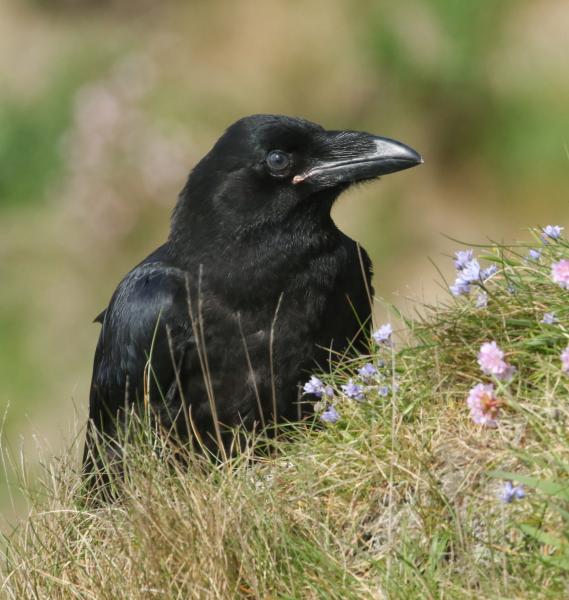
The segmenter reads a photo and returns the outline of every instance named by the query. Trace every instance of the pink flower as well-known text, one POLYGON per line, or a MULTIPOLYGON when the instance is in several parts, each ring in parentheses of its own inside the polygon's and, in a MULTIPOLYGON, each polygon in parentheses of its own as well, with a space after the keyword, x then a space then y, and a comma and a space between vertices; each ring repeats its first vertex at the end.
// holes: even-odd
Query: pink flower
POLYGON ((498 346, 495 341, 482 344, 478 356, 478 362, 483 372, 488 375, 493 375, 498 379, 504 381, 511 379, 515 371, 515 367, 508 364, 504 359, 504 353, 498 346))
POLYGON ((567 373, 569 373, 569 344, 567 347, 561 354, 562 370, 567 373))
POLYGON ((497 419, 500 403, 494 393, 494 389, 493 385, 480 383, 471 389, 466 401, 471 413, 472 420, 476 423, 484 426, 493 427, 497 426, 497 419))
POLYGON ((555 263, 553 263, 551 267, 552 278, 554 282, 558 284, 565 289, 569 289, 569 259, 563 259, 555 263))

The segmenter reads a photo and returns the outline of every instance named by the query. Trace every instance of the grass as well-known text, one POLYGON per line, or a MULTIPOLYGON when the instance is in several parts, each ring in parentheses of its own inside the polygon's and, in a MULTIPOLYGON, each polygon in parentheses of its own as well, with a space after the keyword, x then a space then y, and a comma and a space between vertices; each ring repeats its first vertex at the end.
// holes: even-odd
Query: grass
POLYGON ((483 285, 488 295, 487 308, 476 308, 476 291, 438 307, 423 307, 420 316, 402 318, 407 327, 393 346, 370 343, 370 355, 340 362, 332 372, 318 375, 334 388, 339 421, 322 426, 296 425, 263 457, 246 450, 223 465, 194 456, 183 467, 152 429, 141 425, 130 442, 121 502, 100 508, 88 507, 76 472, 76 450, 46 465, 42 486, 29 494, 29 516, 6 538, 2 592, 7 598, 91 598, 95 599, 198 598, 560 598, 569 590, 569 375, 562 373, 560 355, 569 342, 569 293, 551 280, 551 263, 569 255, 569 244, 562 240, 543 244, 536 234, 536 243, 544 252, 538 262, 525 259, 529 245, 481 247, 482 259, 495 263, 499 271, 483 285), (476 358, 481 344, 495 339, 517 371, 511 382, 493 382, 501 402, 497 428, 485 428, 472 423, 465 401, 469 388, 492 379, 482 374, 476 358), (349 400, 341 389, 367 361, 378 365, 380 373, 362 401, 349 400), (525 485, 526 497, 509 505, 498 499, 506 479, 525 485), (558 322, 550 326, 541 322, 545 312, 555 312, 558 322), (387 397, 378 392, 384 384, 390 388, 387 397))

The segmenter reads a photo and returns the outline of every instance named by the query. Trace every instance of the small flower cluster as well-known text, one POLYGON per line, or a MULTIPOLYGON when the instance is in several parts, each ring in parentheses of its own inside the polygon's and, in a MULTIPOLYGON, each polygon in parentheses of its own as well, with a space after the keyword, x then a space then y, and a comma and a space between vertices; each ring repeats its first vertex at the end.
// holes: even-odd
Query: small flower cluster
POLYGON ((303 387, 304 394, 309 394, 314 396, 320 400, 314 404, 314 408, 315 412, 320 413, 320 417, 324 422, 331 423, 335 423, 340 417, 340 415, 332 402, 334 399, 334 391, 332 387, 323 383, 319 378, 312 374, 308 382, 305 383, 303 387))
POLYGON ((324 396, 331 398, 334 396, 334 392, 331 386, 325 384, 316 376, 312 375, 309 381, 304 384, 303 388, 304 394, 311 394, 321 399, 324 396))
MULTIPOLYGON (((479 285, 485 282, 497 272, 497 266, 492 264, 487 269, 482 269, 479 262, 473 255, 473 251, 471 249, 463 251, 459 251, 455 253, 455 259, 454 263, 457 273, 454 285, 450 286, 451 293, 456 296, 469 294, 473 285, 479 285)), ((486 307, 487 299, 487 295, 481 299, 476 302, 486 307)))
POLYGON ((543 316, 541 323, 551 325, 557 324, 558 320, 556 316, 555 313, 546 312, 543 316))
MULTIPOLYGON (((383 397, 389 395, 391 388, 386 382, 389 375, 380 370, 387 368, 384 360, 378 360, 375 364, 368 362, 358 369, 357 376, 349 379, 346 383, 341 386, 341 395, 350 400, 363 401, 370 393, 374 392, 383 397)), ((336 397, 334 389, 329 385, 325 384, 313 374, 303 387, 303 393, 315 396, 318 400, 313 407, 315 411, 325 423, 336 423, 341 417, 337 407, 339 398, 336 397)), ((372 333, 372 338, 379 347, 392 347, 392 338, 393 330, 391 324, 384 324, 372 333)))
POLYGON ((471 389, 467 398, 467 406, 470 408, 472 420, 477 424, 490 427, 497 427, 497 418, 500 404, 495 394, 493 384, 487 384, 479 383, 471 389))
MULTIPOLYGON (((497 267, 492 265, 486 269, 482 269, 472 249, 455 252, 454 265, 457 271, 457 275, 454 285, 449 287, 453 295, 458 296, 470 293, 474 284, 482 288, 477 295, 475 302, 476 308, 486 308, 488 304, 488 294, 484 286, 485 281, 497 272, 497 267)), ((484 373, 492 376, 501 381, 509 381, 515 372, 515 368, 503 361, 503 354, 494 341, 481 345, 478 361, 484 373)), ((556 256, 558 260, 551 262, 551 280, 565 290, 569 290, 569 258, 556 256)), ((544 246, 550 245, 554 248, 553 244, 562 240, 564 227, 557 225, 548 225, 538 230, 539 236, 544 246)), ((544 255, 544 248, 531 248, 525 260, 539 263, 544 255)), ((554 312, 544 312, 540 322, 546 325, 556 325, 560 321, 554 312)), ((569 346, 561 355, 562 369, 565 373, 569 373, 569 346)), ((506 289, 512 294, 516 294, 516 287, 510 283, 506 289)))
POLYGON ((379 345, 383 344, 387 345, 391 345, 392 341, 391 338, 393 331, 391 324, 387 323, 379 327, 376 331, 372 333, 372 337, 375 342, 379 345))
POLYGON ((542 250, 540 249, 530 249, 526 260, 530 260, 534 262, 538 262, 540 259, 542 254, 542 250))
POLYGON ((551 240, 558 240, 561 238, 564 227, 556 225, 548 225, 541 230, 541 238, 546 245, 551 240))
MULTIPOLYGON (((494 385, 490 384, 479 383, 471 389, 466 400, 472 420, 477 424, 489 427, 496 427, 498 423, 498 417, 501 404, 495 392, 494 385)), ((515 373, 515 368, 504 360, 504 353, 494 341, 482 344, 478 356, 478 363, 483 373, 501 381, 509 381, 515 373)))
POLYGON ((342 386, 342 390, 345 395, 346 396, 351 399, 360 401, 365 399, 365 395, 364 386, 360 384, 354 383, 353 379, 349 379, 348 383, 342 386))
MULTIPOLYGON (((551 264, 551 277, 552 281, 564 289, 569 289, 569 259, 564 258, 551 264)), ((557 225, 548 225, 540 230, 540 237, 544 245, 559 241, 562 237, 564 227, 557 225)), ((529 261, 539 262, 543 253, 542 248, 530 249, 527 258, 529 261)))
POLYGON ((563 289, 569 290, 569 259, 563 259, 556 262, 551 265, 551 276, 553 281, 559 285, 563 289))
POLYGON ((488 295, 486 292, 482 291, 478 293, 475 304, 476 308, 486 308, 488 304, 488 295))
POLYGON ((526 494, 523 486, 514 486, 511 481, 507 481, 504 485, 502 489, 500 494, 500 498, 503 502, 508 504, 513 502, 515 500, 520 500, 525 498, 526 494))
MULTIPOLYGON (((470 416, 476 424, 487 427, 497 427, 501 401, 497 396, 493 384, 479 383, 471 389, 466 400, 467 405, 470 410, 470 416)), ((504 353, 494 341, 482 344, 478 356, 478 362, 483 373, 490 375, 501 381, 509 381, 514 373, 516 368, 504 361, 504 353)), ((523 486, 514 486, 511 481, 507 481, 503 487, 499 495, 502 502, 507 503, 522 499, 526 496, 523 486)))
POLYGON ((504 360, 504 352, 498 346, 495 341, 482 344, 478 356, 478 362, 484 374, 493 376, 502 381, 509 381, 515 373, 515 368, 504 360))

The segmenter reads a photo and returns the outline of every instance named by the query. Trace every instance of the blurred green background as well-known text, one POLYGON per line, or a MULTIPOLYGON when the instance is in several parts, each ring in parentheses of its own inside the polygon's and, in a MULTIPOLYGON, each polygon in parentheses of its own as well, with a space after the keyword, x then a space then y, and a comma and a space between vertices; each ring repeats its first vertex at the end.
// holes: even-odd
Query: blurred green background
MULTIPOLYGON (((526 238, 525 227, 551 223, 569 226, 569 4, 564 0, 412 0, 396 3, 382 0, 200 1, 159 2, 138 0, 4 0, 0 8, 0 400, 4 444, 17 454, 21 447, 33 463, 40 451, 48 454, 68 445, 85 415, 92 358, 99 327, 90 322, 103 309, 120 277, 166 237, 171 208, 190 168, 209 148, 227 125, 247 113, 272 112, 304 116, 327 127, 362 129, 400 139, 421 151, 426 161, 423 167, 348 192, 334 209, 338 224, 367 248, 375 262, 377 294, 410 311, 418 302, 443 297, 429 256, 451 277, 453 262, 443 257, 457 247, 441 233, 469 242, 526 238)), ((10 513, 4 473, 0 485, 0 506, 10 513)))

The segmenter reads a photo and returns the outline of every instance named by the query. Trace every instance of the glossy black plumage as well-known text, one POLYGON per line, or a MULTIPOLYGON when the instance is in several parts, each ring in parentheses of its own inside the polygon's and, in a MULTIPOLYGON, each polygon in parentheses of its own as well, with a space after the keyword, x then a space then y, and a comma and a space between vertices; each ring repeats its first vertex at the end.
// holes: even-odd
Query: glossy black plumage
POLYGON ((371 265, 368 255, 336 227, 329 214, 335 198, 352 183, 412 166, 422 161, 417 153, 398 142, 357 132, 328 131, 308 121, 273 115, 258 115, 242 119, 230 127, 192 172, 174 210, 169 240, 126 275, 113 295, 107 309, 97 319, 103 324, 94 359, 84 470, 92 472, 96 458, 95 442, 99 433, 116 436, 117 417, 126 406, 143 403, 145 373, 151 407, 166 427, 174 423, 182 440, 197 436, 213 451, 221 434, 224 447, 232 442, 226 428, 242 424, 248 429, 275 420, 296 419, 310 409, 299 404, 299 387, 318 366, 325 368, 331 353, 344 353, 351 343, 358 347, 370 322, 371 265), (218 432, 211 410, 217 411, 218 432))

